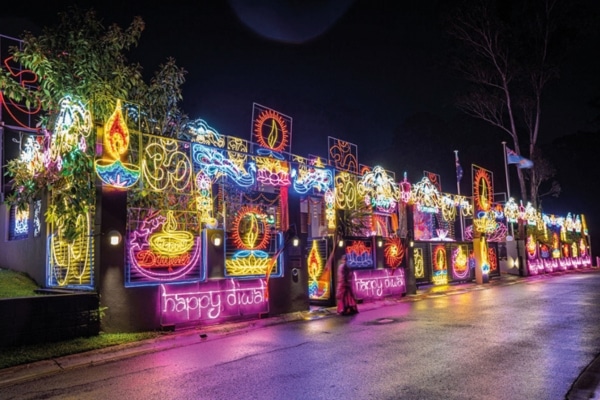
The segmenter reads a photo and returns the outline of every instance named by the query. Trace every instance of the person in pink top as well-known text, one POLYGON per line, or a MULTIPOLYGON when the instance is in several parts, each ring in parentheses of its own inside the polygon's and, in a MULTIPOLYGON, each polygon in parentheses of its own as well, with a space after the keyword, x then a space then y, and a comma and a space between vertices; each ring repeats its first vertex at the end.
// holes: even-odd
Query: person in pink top
POLYGON ((351 276, 351 272, 346 263, 346 256, 343 255, 338 265, 336 294, 337 304, 337 312, 341 315, 352 315, 358 313, 357 304, 353 291, 351 276))

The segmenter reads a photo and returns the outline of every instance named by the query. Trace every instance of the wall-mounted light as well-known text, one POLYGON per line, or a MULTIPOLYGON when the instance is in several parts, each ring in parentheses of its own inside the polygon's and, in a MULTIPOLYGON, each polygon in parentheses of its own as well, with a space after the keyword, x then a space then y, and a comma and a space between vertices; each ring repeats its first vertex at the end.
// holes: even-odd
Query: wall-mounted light
POLYGON ((296 236, 292 238, 292 244, 294 247, 298 247, 300 243, 300 239, 296 236))
POLYGON ((412 247, 410 248, 414 247, 414 242, 415 241, 411 240, 409 242, 409 247, 412 247))
POLYGON ((211 237, 211 241, 214 246, 217 247, 221 246, 223 239, 222 235, 219 233, 214 233, 211 237))
POLYGON ((343 240, 339 240, 338 243, 338 247, 342 248, 343 246, 344 248, 344 242, 343 240))
POLYGON ((118 231, 114 230, 108 233, 109 243, 110 245, 115 246, 119 245, 121 243, 122 237, 122 236, 118 231))
POLYGON ((380 247, 380 249, 383 245, 383 241, 382 239, 378 239, 377 242, 377 247, 380 247))

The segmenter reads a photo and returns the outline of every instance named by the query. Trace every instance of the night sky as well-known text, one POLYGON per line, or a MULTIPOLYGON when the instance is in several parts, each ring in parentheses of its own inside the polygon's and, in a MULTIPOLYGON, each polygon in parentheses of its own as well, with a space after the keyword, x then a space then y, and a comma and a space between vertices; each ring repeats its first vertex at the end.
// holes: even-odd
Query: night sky
MULTIPOLYGON (((398 179, 405 170, 411 181, 419 180, 424 170, 441 174, 443 191, 456 193, 454 150, 458 150, 466 178, 470 176, 470 165, 475 164, 494 171, 495 192, 506 192, 506 184, 501 141, 511 142, 508 136, 462 114, 454 105, 453 98, 464 84, 448 67, 448 50, 452 46, 441 23, 448 1, 427 0, 411 2, 354 0, 306 1, 232 0, 228 1, 168 2, 150 6, 93 2, 79 2, 79 7, 96 9, 106 25, 115 22, 124 27, 138 14, 147 24, 138 47, 129 57, 129 61, 140 61, 148 77, 169 57, 174 57, 178 65, 188 71, 182 108, 192 118, 202 118, 220 133, 250 139, 253 102, 273 109, 292 118, 292 152, 299 155, 327 155, 327 137, 332 136, 358 145, 359 162, 368 166, 380 165, 395 172, 398 179)), ((599 132, 600 126, 594 120, 600 112, 589 105, 592 98, 600 96, 600 36, 594 35, 572 47, 558 81, 551 84, 545 94, 545 111, 540 143, 550 143, 555 139, 582 132, 599 132)), ((51 23, 52 16, 66 8, 70 1, 53 1, 44 9, 13 1, 0 9, 0 34, 18 37, 25 28, 36 32, 37 27, 51 23)), ((554 201, 551 212, 594 213, 591 201, 566 204, 554 201)), ((568 199, 590 196, 589 188, 562 182, 563 190, 572 191, 568 199)), ((518 196, 515 167, 511 168, 511 194, 518 196)), ((586 0, 585 4, 600 12, 600 1, 586 0)), ((467 179, 462 180, 462 193, 471 194, 467 179)))

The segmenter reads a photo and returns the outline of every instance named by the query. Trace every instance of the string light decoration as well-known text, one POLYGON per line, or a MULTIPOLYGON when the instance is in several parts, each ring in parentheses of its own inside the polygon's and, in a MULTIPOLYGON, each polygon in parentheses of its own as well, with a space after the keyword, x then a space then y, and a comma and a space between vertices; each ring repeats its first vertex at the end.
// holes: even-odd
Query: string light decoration
POLYGON ((121 108, 121 101, 118 99, 115 109, 105 124, 103 134, 103 154, 102 158, 98 159, 95 164, 97 174, 104 184, 119 188, 129 188, 136 184, 140 176, 140 172, 139 167, 126 161, 130 140, 130 136, 129 131, 123 117, 121 108))
POLYGON ((199 215, 200 221, 210 227, 216 227, 217 221, 213 214, 212 182, 208 176, 201 171, 196 174, 196 185, 197 191, 196 200, 197 208, 199 215))
POLYGON ((412 188, 410 183, 407 179, 407 174, 405 171, 403 175, 403 179, 404 180, 399 183, 400 194, 400 198, 403 203, 407 204, 411 201, 412 195, 412 188))
POLYGON ((324 194, 325 209, 325 213, 327 224, 329 230, 333 230, 336 228, 335 213, 335 193, 331 190, 327 190, 324 194))
MULTIPOLYGON (((26 106, 22 104, 19 104, 9 97, 7 104, 3 91, 0 91, 0 105, 12 119, 15 123, 24 128, 30 128, 29 124, 21 122, 22 118, 15 114, 17 112, 26 116, 27 116, 27 120, 31 120, 33 116, 39 113, 43 107, 39 98, 35 98, 36 104, 32 107, 26 106)), ((14 56, 9 56, 3 60, 4 66, 10 77, 18 81, 20 86, 28 89, 32 92, 39 90, 38 79, 37 75, 32 70, 22 69, 21 65, 14 62, 14 56)), ((6 42, 9 38, 5 36, 1 39, 6 42)), ((13 44, 18 45, 18 41, 13 44)))
POLYGON ((211 127, 202 119, 196 119, 185 124, 183 128, 183 135, 188 137, 191 141, 211 146, 222 148, 225 146, 225 137, 222 135, 215 129, 211 127))

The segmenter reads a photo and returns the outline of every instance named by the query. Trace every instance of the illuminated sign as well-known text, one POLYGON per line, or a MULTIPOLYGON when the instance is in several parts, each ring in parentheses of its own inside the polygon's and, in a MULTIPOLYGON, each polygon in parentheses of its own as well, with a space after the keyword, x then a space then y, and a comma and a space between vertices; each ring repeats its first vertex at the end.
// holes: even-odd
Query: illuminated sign
POLYGON ((473 165, 473 195, 476 212, 483 211, 490 211, 492 207, 493 197, 494 197, 493 178, 492 172, 477 166, 473 165))
POLYGON ((468 259, 468 249, 466 245, 457 245, 452 252, 452 272, 455 279, 464 279, 468 278, 470 274, 468 259))
POLYGON ((385 265, 390 268, 395 269, 401 266, 404 260, 405 256, 405 250, 400 238, 396 237, 390 237, 385 239, 384 246, 384 253, 385 265))
POLYGON ((253 135, 257 142, 261 148, 256 152, 261 155, 269 155, 277 158, 282 159, 282 153, 290 153, 292 119, 278 112, 255 103, 253 105, 253 135))
POLYGON ((328 137, 329 149, 329 164, 334 166, 337 169, 354 173, 358 173, 358 160, 357 147, 355 144, 332 137, 328 137))
POLYGON ((128 262, 129 266, 127 284, 143 284, 189 280, 194 279, 204 280, 206 272, 201 266, 201 240, 200 236, 185 229, 186 222, 178 222, 179 218, 183 221, 189 218, 194 219, 194 213, 176 213, 170 210, 165 213, 160 211, 150 212, 129 232, 128 251, 128 262))
POLYGON ((265 296, 266 290, 266 282, 262 279, 243 280, 223 279, 204 283, 169 285, 162 284, 160 292, 160 316, 162 324, 171 324, 197 322, 217 323, 232 317, 238 317, 256 314, 268 313, 269 309, 268 302, 265 296))
POLYGON ((370 241, 356 240, 352 240, 346 247, 345 251, 347 262, 347 266, 355 268, 361 268, 370 267, 374 265, 371 245, 370 241))
POLYGON ((312 300, 327 300, 331 298, 331 268, 328 267, 326 259, 327 254, 327 244, 326 240, 313 240, 310 250, 307 257, 307 262, 309 282, 308 284, 309 298, 312 300))
POLYGON ((354 294, 357 299, 381 299, 386 297, 395 296, 399 297, 406 292, 405 278, 403 269, 392 270, 388 269, 376 269, 374 270, 359 270, 353 271, 353 276, 354 294))
POLYGON ((448 283, 448 276, 446 256, 446 249, 444 245, 435 245, 432 250, 433 278, 433 283, 437 285, 446 284, 448 283))

